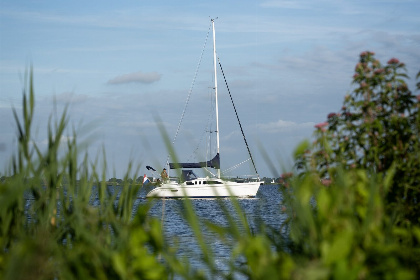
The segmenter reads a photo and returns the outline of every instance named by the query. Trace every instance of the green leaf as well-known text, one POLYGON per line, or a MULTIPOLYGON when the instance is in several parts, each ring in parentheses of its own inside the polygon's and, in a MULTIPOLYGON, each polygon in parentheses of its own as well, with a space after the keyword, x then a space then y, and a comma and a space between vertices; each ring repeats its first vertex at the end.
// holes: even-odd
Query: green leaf
POLYGON ((305 140, 300 143, 299 144, 296 148, 294 152, 294 158, 295 160, 302 156, 310 147, 310 144, 308 140, 305 140))

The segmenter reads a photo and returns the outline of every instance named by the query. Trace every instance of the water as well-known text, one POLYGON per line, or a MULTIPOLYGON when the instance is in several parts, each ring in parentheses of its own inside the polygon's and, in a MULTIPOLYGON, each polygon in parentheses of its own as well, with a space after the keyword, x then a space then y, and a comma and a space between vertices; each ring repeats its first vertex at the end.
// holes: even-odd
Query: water
MULTIPOLYGON (((203 268, 204 264, 201 260, 203 255, 197 242, 194 234, 183 217, 185 211, 183 199, 155 199, 154 204, 150 210, 150 215, 163 221, 163 230, 169 244, 178 248, 178 253, 180 257, 186 257, 193 268, 203 268)), ((286 214, 282 212, 281 208, 282 198, 277 185, 262 185, 255 198, 238 199, 238 203, 243 211, 252 231, 258 231, 259 225, 258 223, 259 219, 266 225, 270 227, 275 231, 280 232, 280 227, 286 218, 286 214)), ((221 204, 225 206, 234 217, 238 225, 240 225, 239 219, 230 200, 226 199, 192 199, 191 201, 195 211, 201 222, 208 221, 221 226, 228 226, 229 224, 221 204)), ((205 240, 210 246, 213 252, 218 269, 222 271, 227 270, 227 263, 231 256, 233 243, 229 245, 221 241, 218 235, 204 226, 200 228, 205 240)), ((144 196, 153 188, 147 187, 141 190, 140 197, 136 202, 137 206, 145 201, 144 196)))
MULTIPOLYGON (((173 247, 177 248, 177 256, 187 259, 190 266, 194 269, 200 269, 208 272, 205 264, 202 260, 203 254, 197 241, 196 237, 188 224, 184 219, 185 207, 183 199, 154 199, 152 208, 149 210, 149 215, 162 221, 162 229, 165 235, 167 244, 173 247)), ((281 210, 282 206, 282 197, 277 185, 262 185, 255 198, 238 199, 238 202, 245 216, 250 228, 253 232, 257 232, 259 228, 259 220, 279 233, 282 225, 287 215, 281 210)), ((195 212, 202 224, 206 221, 222 226, 228 226, 229 222, 225 214, 222 206, 224 206, 233 217, 233 221, 236 226, 241 225, 240 220, 236 212, 230 199, 225 198, 223 199, 192 199, 191 202, 195 212)), ((234 242, 222 242, 218 235, 203 225, 200 229, 205 241, 211 248, 218 270, 222 272, 228 271, 228 263, 231 257, 234 242)), ((145 195, 154 187, 145 187, 140 190, 132 212, 135 214, 139 206, 146 202, 145 195)), ((95 188, 90 202, 93 206, 97 206, 99 202, 96 189, 95 188)), ((25 212, 27 212, 33 200, 33 196, 29 195, 26 198, 25 212)), ((111 192, 119 191, 119 188, 109 187, 111 192)), ((242 279, 241 275, 235 275, 235 279, 242 279)), ((239 231, 244 232, 244 229, 239 226, 239 231)), ((28 216, 29 221, 32 218, 28 216)))

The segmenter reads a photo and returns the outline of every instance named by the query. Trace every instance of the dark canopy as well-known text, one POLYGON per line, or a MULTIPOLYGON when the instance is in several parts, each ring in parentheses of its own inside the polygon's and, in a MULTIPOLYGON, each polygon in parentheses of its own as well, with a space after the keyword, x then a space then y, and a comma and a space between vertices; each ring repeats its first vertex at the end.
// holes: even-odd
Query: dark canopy
POLYGON ((219 153, 217 153, 217 154, 214 158, 210 160, 205 162, 191 163, 169 163, 170 169, 185 168, 200 168, 207 167, 216 169, 220 169, 220 160, 219 153))

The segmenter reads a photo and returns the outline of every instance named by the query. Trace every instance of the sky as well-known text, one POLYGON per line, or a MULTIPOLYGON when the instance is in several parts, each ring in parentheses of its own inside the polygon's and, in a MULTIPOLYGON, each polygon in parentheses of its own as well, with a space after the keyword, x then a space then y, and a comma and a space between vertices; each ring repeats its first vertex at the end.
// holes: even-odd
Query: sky
MULTIPOLYGON (((415 90, 415 77, 420 69, 420 0, 346 1, 342 0, 224 1, 112 1, 0 0, 0 175, 10 172, 10 159, 17 149, 17 130, 12 107, 21 115, 25 74, 32 65, 36 98, 33 142, 42 149, 46 149, 48 123, 54 123, 68 106, 69 128, 63 143, 76 131, 79 143, 88 143, 86 151, 93 162, 105 149, 107 178, 125 176, 130 162, 139 168, 138 175, 155 175, 146 170, 146 164, 161 170, 167 159, 168 152, 164 138, 166 132, 171 143, 177 134, 173 147, 180 162, 210 159, 214 154, 215 144, 208 139, 206 131, 215 131, 214 124, 208 125, 209 118, 214 115, 211 105, 214 79, 212 73, 212 39, 209 33, 210 18, 215 18, 216 50, 260 177, 274 177, 291 168, 293 151, 300 142, 313 136, 315 124, 325 121, 328 113, 339 111, 345 95, 352 91, 352 77, 361 52, 369 50, 384 64, 393 56, 406 64, 410 90, 415 90)), ((245 162, 224 175, 230 176, 254 174, 233 108, 222 76, 218 68, 221 171, 245 162)))

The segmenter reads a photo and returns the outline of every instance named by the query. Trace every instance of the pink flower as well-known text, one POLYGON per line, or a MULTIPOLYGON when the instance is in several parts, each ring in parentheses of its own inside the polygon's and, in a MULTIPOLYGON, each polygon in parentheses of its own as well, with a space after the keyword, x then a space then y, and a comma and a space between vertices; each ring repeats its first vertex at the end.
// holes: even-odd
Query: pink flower
POLYGON ((374 52, 366 51, 365 51, 361 53, 360 56, 363 57, 369 55, 371 55, 372 56, 376 54, 374 52))
POLYGON ((359 77, 360 75, 357 73, 353 75, 354 80, 355 79, 359 77))
POLYGON ((331 179, 322 179, 321 181, 321 185, 322 183, 323 185, 329 187, 327 186, 331 185, 332 181, 331 179))
POLYGON ((327 117, 329 119, 334 117, 338 115, 335 113, 329 113, 327 117))
POLYGON ((384 73, 385 70, 382 68, 378 68, 380 69, 376 69, 374 72, 374 74, 380 74, 384 73))
POLYGON ((321 122, 323 123, 319 123, 314 126, 314 127, 318 129, 322 129, 324 127, 328 125, 328 122, 321 122))
POLYGON ((416 96, 418 102, 420 102, 420 94, 416 96))
POLYGON ((393 58, 391 59, 386 63, 391 64, 398 64, 399 62, 400 61, 396 58, 393 58))
POLYGON ((291 172, 286 172, 288 173, 284 173, 280 176, 284 179, 285 179, 289 178, 293 176, 293 173, 291 172))

